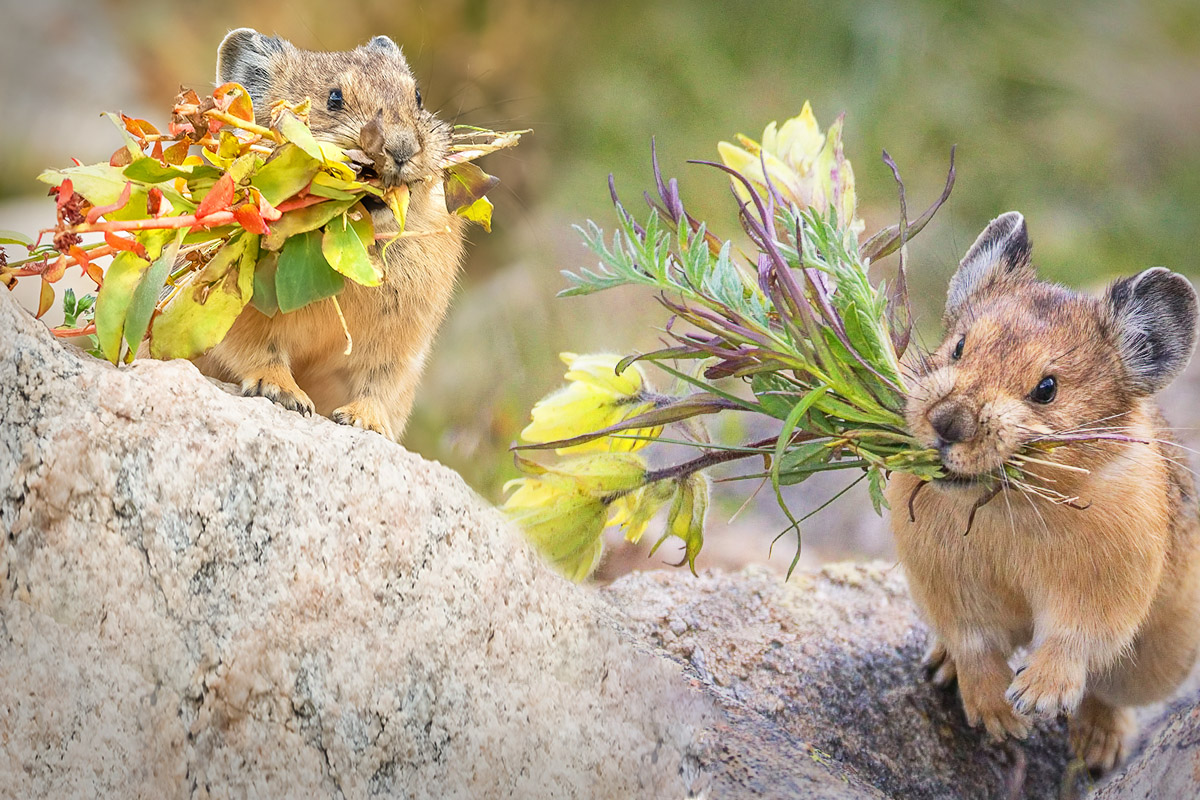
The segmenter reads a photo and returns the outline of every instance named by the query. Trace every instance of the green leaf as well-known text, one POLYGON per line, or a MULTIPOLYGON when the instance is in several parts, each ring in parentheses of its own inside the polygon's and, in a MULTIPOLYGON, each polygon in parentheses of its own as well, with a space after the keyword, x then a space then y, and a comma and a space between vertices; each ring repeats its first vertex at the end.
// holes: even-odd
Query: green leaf
POLYGON ((122 337, 127 311, 138 282, 149 263, 130 252, 122 252, 116 256, 105 272, 104 281, 98 292, 95 320, 99 347, 105 359, 116 365, 120 361, 122 337))
POLYGON ((374 227, 369 213, 360 203, 326 225, 322 239, 322 253, 332 268, 343 275, 364 286, 377 286, 382 282, 383 274, 368 252, 368 246, 374 244, 374 227))
POLYGON ((869 492, 874 510, 877 515, 882 516, 882 510, 889 507, 884 494, 884 488, 886 484, 886 480, 881 469, 876 466, 869 469, 867 473, 869 492))
POLYGON ((345 212, 356 202, 358 198, 353 197, 348 201, 330 200, 287 212, 278 220, 270 224, 270 232, 263 238, 263 248, 270 250, 278 250, 289 238, 301 233, 318 229, 345 212))
POLYGON ((319 145, 308 126, 303 123, 294 113, 285 110, 281 115, 278 122, 279 131, 287 141, 293 143, 307 155, 319 162, 323 162, 324 158, 319 145))
POLYGON ((150 332, 150 353, 155 358, 193 358, 205 352, 222 340, 249 300, 253 291, 255 268, 259 249, 257 236, 246 232, 232 237, 200 272, 174 297, 154 320, 150 332))
POLYGON ((158 159, 151 157, 140 157, 124 168, 123 174, 126 179, 137 182, 155 184, 179 178, 187 179, 204 177, 217 178, 222 172, 215 167, 205 165, 183 166, 164 166, 158 159))
MULTIPOLYGON (((66 179, 71 179, 74 190, 95 206, 106 206, 114 204, 120 197, 128 181, 125 177, 121 168, 102 163, 56 170, 48 170, 38 175, 38 180, 53 186, 58 186, 66 179)), ((146 217, 146 187, 134 184, 128 202, 120 209, 105 215, 109 220, 126 220, 146 217)))
POLYGON ((276 291, 279 309, 286 314, 321 299, 335 295, 344 289, 345 279, 329 265, 322 253, 322 234, 317 231, 310 231, 294 236, 287 240, 278 258, 276 282, 276 291))
POLYGON ((265 251, 260 254, 254 273, 253 290, 251 301, 256 309, 266 316, 274 317, 279 311, 276 287, 278 252, 265 251))
POLYGON ((309 185, 321 166, 320 158, 314 158, 297 145, 288 142, 278 149, 273 157, 262 166, 251 180, 251 185, 258 189, 265 199, 274 206, 293 196, 309 185))
POLYGON ((167 276, 173 266, 186 230, 180 229, 176 231, 156 231, 150 236, 145 244, 148 256, 154 260, 144 272, 132 294, 125 318, 124 337, 129 347, 130 359, 135 354, 146 334, 167 276), (173 235, 169 245, 164 243, 173 235))
POLYGON ((771 373, 757 373, 751 379, 751 389, 762 407, 768 414, 781 420, 786 419, 792 409, 793 404, 788 397, 777 392, 791 390, 795 388, 771 373))
POLYGON ((22 233, 8 230, 0 230, 0 245, 9 244, 21 245, 30 248, 34 245, 34 240, 22 233))

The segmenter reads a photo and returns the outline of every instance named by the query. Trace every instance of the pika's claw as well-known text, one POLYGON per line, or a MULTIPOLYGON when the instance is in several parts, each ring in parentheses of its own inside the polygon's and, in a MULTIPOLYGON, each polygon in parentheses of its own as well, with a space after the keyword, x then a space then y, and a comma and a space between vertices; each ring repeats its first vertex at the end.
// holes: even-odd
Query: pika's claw
POLYGON ((314 405, 310 398, 294 383, 290 386, 281 385, 266 378, 245 380, 241 385, 241 391, 244 396, 262 396, 283 407, 306 416, 311 415, 314 410, 314 405))
POLYGON ((355 401, 337 409, 332 413, 331 417, 335 422, 360 428, 378 433, 389 439, 394 439, 392 428, 386 414, 374 405, 363 401, 355 401))
POLYGON ((1006 699, 1018 713, 1051 720, 1061 714, 1074 712, 1083 698, 1086 676, 1085 671, 1072 665, 1045 661, 1019 670, 1005 694, 1006 699))

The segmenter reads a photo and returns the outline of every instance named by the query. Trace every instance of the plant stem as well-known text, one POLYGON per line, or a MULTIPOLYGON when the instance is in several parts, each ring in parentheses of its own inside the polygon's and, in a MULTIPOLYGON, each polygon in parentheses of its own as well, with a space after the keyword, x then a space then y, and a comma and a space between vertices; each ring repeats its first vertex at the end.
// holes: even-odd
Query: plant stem
MULTIPOLYGON (((661 480, 678 478, 720 464, 751 457, 763 457, 763 452, 748 452, 729 450, 710 450, 692 460, 646 473, 645 486, 661 480)), ((750 443, 747 447, 760 448, 775 444, 777 438, 773 437, 750 443)), ((812 440, 818 437, 798 430, 792 437, 791 442, 812 440)))

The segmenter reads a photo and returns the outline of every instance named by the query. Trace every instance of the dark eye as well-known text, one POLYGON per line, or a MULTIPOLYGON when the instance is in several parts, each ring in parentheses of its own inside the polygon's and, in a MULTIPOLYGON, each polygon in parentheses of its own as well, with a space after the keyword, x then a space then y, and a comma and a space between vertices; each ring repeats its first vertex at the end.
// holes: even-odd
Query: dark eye
POLYGON ((1057 382, 1055 376, 1045 376, 1030 393, 1030 399, 1040 404, 1048 404, 1054 400, 1057 390, 1057 382))
POLYGON ((419 109, 423 107, 422 96, 418 88, 415 91, 415 96, 416 104, 419 109))
POLYGON ((958 341, 952 353, 952 359, 957 360, 961 358, 965 343, 965 334, 958 341))
POLYGON ((342 110, 344 105, 342 93, 339 87, 330 90, 327 101, 327 110, 332 112, 342 110))

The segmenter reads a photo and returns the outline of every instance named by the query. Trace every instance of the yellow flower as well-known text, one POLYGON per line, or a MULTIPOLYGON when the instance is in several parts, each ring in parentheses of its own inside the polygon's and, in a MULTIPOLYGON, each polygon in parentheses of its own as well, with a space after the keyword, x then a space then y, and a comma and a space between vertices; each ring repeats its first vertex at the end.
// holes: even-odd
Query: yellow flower
POLYGON ((644 533, 654 515, 667 500, 671 499, 676 489, 675 481, 661 480, 620 497, 612 505, 614 512, 608 525, 621 527, 624 531, 624 539, 636 544, 644 533))
MULTIPOLYGON (((741 135, 737 137, 741 147, 725 142, 718 143, 718 151, 725 165, 742 173, 762 196, 769 196, 768 182, 784 200, 802 209, 810 207, 823 214, 832 210, 836 211, 839 227, 846 232, 847 243, 854 242, 865 228, 865 222, 856 217, 856 194, 851 163, 845 158, 841 139, 843 116, 839 116, 826 133, 822 134, 812 112, 811 105, 806 101, 799 115, 778 126, 772 121, 764 131, 761 144, 741 135)), ((733 180, 734 190, 742 200, 749 200, 749 193, 740 181, 733 180)))
POLYGON ((594 496, 554 483, 535 478, 521 478, 507 483, 505 490, 516 488, 502 507, 511 520, 520 526, 535 549, 570 580, 578 582, 586 578, 598 565, 602 551, 602 534, 608 512, 608 504, 594 496))
MULTIPOLYGON (((536 403, 531 413, 531 423, 520 433, 523 440, 534 443, 554 442, 601 430, 653 409, 654 405, 647 392, 648 384, 638 364, 630 365, 618 375, 614 370, 622 357, 614 354, 597 354, 581 356, 563 352, 560 356, 568 368, 566 376, 571 383, 536 403)), ((604 437, 586 443, 558 449, 557 453, 609 451, 633 451, 645 445, 646 440, 604 437)), ((626 431, 632 436, 658 436, 662 427, 626 431)))

